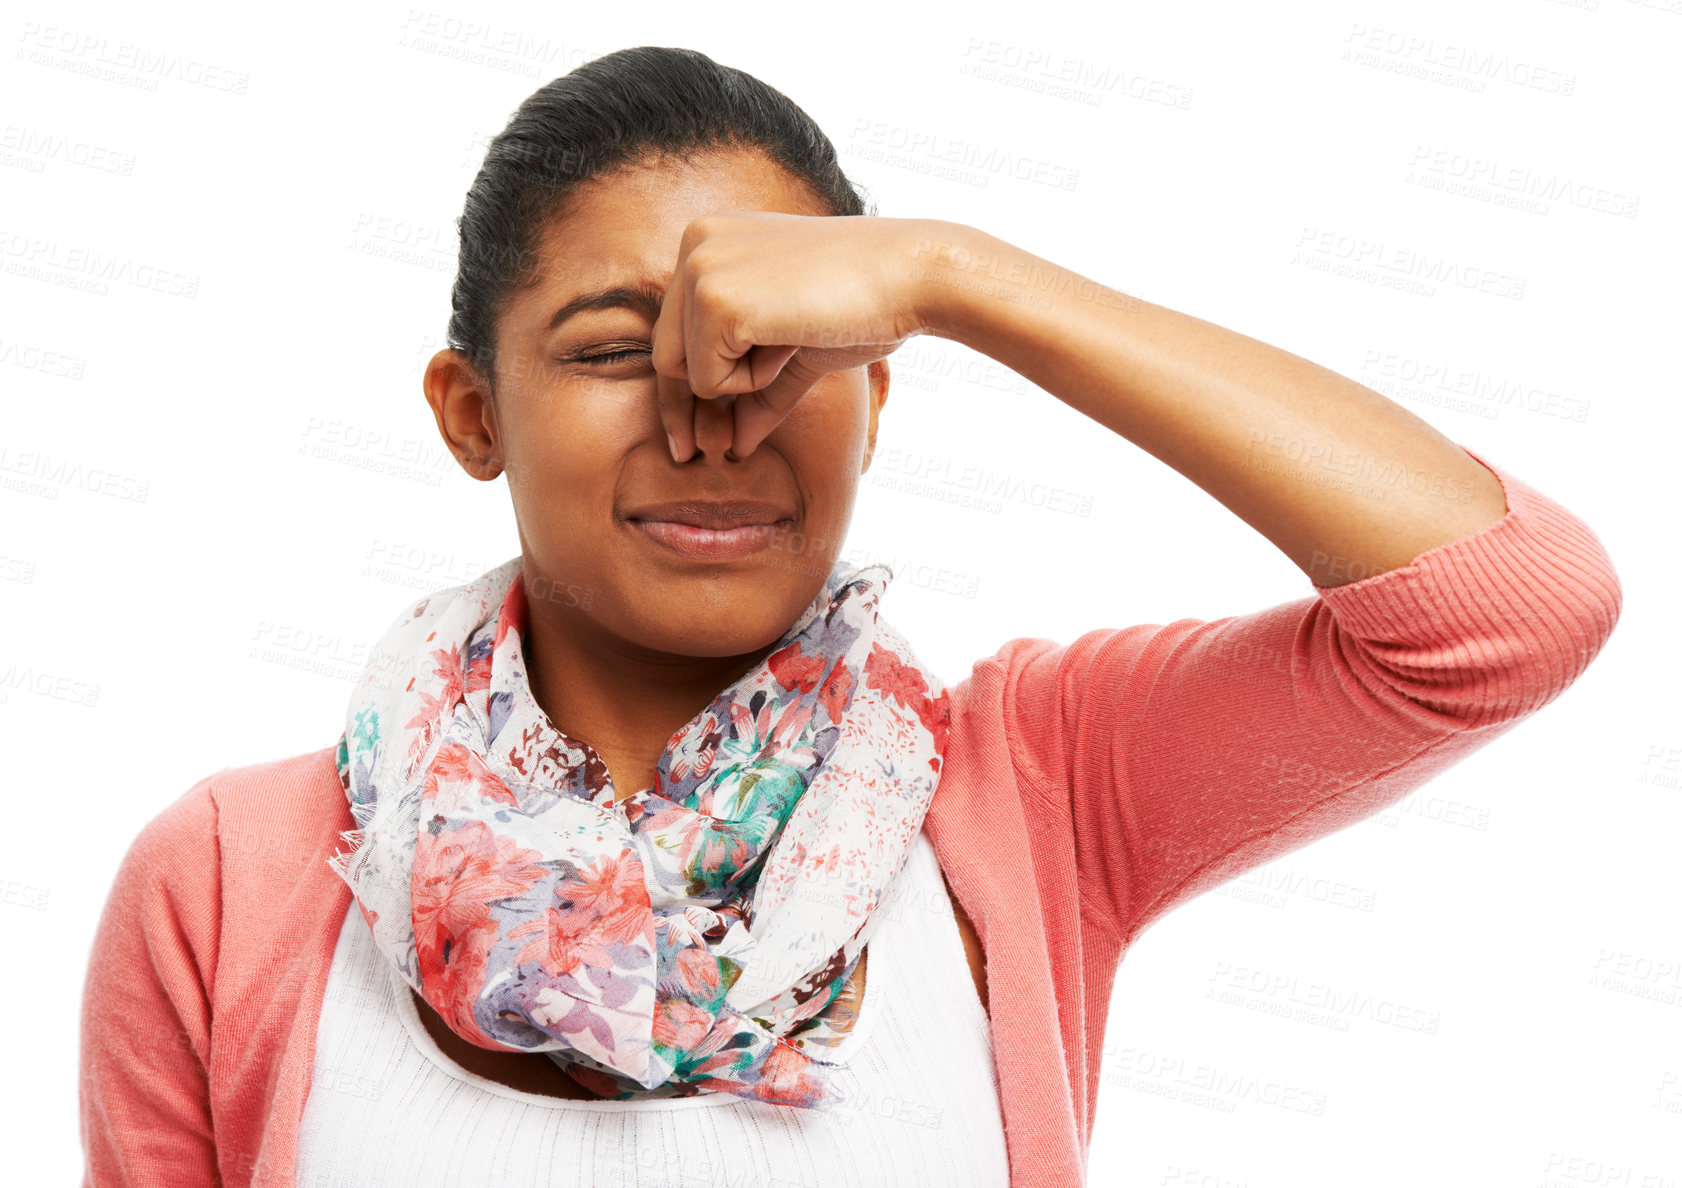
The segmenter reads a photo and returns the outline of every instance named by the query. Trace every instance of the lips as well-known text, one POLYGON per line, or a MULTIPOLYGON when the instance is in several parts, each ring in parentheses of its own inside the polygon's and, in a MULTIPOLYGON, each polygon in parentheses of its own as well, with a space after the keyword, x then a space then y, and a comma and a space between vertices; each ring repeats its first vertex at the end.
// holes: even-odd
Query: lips
POLYGON ((689 561, 724 561, 740 559, 768 548, 779 525, 793 522, 796 513, 785 505, 766 501, 707 502, 690 500, 644 505, 625 515, 630 528, 654 544, 689 561))
POLYGON ((672 523, 713 530, 726 530, 759 525, 771 525, 794 518, 794 511, 785 505, 768 501, 671 501, 643 506, 626 514, 628 520, 672 523))

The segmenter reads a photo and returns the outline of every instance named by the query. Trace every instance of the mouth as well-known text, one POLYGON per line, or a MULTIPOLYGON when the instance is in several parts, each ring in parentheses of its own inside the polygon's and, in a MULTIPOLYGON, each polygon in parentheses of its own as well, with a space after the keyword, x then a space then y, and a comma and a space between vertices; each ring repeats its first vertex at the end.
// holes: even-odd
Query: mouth
POLYGON ((740 559, 768 548, 778 531, 792 527, 796 513, 784 505, 761 501, 712 502, 675 501, 638 508, 624 517, 627 524, 641 536, 668 551, 690 560, 721 561, 740 559))

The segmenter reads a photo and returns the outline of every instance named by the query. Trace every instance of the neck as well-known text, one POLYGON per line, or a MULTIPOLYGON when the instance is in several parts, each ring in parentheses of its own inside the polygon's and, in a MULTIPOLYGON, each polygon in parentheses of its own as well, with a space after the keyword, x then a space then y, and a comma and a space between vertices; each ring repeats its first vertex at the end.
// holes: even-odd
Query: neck
POLYGON ((747 654, 722 657, 697 657, 651 650, 607 633, 573 608, 528 599, 527 628, 521 640, 533 697, 553 724, 571 738, 591 746, 607 766, 616 802, 654 785, 658 762, 673 734, 700 713, 725 689, 763 660, 771 646, 747 654))

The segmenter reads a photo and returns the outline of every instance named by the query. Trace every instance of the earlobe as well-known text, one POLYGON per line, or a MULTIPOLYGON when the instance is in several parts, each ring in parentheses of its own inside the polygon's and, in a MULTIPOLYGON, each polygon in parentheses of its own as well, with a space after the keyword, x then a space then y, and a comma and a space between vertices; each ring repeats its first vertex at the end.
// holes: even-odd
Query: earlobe
POLYGON ((889 369, 886 359, 878 359, 868 365, 867 374, 869 393, 869 416, 866 448, 861 468, 861 474, 868 470, 873 457, 877 435, 880 411, 887 398, 889 386, 889 369))
POLYGON ((481 481, 492 481, 502 473, 503 464, 496 446, 496 410, 485 380, 460 352, 447 348, 436 353, 429 362, 422 379, 423 391, 446 447, 470 476, 481 481))

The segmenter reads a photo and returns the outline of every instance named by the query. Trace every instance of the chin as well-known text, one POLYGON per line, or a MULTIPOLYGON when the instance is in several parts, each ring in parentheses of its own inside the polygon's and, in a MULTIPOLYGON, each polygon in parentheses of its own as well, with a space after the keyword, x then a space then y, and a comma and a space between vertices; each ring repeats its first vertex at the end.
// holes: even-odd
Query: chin
POLYGON ((811 599, 803 590, 790 590, 784 581, 768 579, 769 575, 740 572, 730 575, 712 574, 706 583, 665 582, 662 596, 638 601, 633 617, 643 629, 634 636, 644 646, 676 654, 719 658, 747 654, 770 646, 784 633, 811 599))

